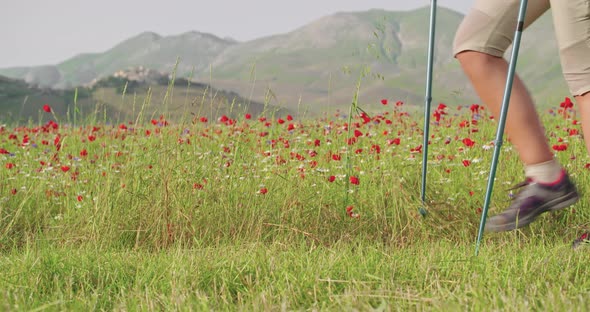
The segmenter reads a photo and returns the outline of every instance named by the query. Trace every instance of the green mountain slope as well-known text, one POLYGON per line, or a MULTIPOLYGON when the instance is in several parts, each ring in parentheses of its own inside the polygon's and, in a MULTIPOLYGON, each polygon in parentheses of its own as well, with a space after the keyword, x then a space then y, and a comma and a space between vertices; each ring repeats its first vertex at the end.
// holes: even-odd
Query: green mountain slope
POLYGON ((82 54, 57 65, 27 68, 16 68, 0 69, 0 74, 17 79, 23 79, 29 83, 43 87, 64 88, 89 84, 94 80, 109 76, 119 70, 138 66, 142 66, 165 72, 172 72, 179 57, 182 61, 177 70, 180 75, 189 76, 193 69, 197 72, 206 70, 213 58, 229 46, 234 45, 235 41, 225 40, 209 34, 197 32, 189 32, 175 36, 163 37, 151 32, 146 32, 123 42, 104 53, 82 54))
MULTIPOLYGON (((252 88, 255 74, 258 91, 253 94, 257 98, 263 96, 265 88, 275 90, 278 104, 289 107, 298 104, 300 100, 319 111, 348 105, 353 97, 356 84, 364 68, 369 68, 371 72, 361 83, 360 100, 365 103, 376 103, 382 98, 393 98, 415 103, 422 99, 427 49, 429 11, 425 8, 408 12, 392 12, 378 10, 356 13, 340 13, 320 19, 288 34, 269 37, 229 47, 213 63, 213 84, 242 93, 252 88)), ((438 73, 447 72, 459 73, 457 64, 452 64, 451 46, 455 30, 462 18, 462 14, 446 9, 440 9, 438 15, 438 27, 436 63, 438 73)), ((437 84, 435 90, 441 94, 449 88, 444 84, 437 84)), ((441 96, 440 100, 446 100, 451 98, 441 96)))
POLYGON ((74 92, 61 90, 40 89, 29 85, 21 80, 15 80, 0 76, 0 122, 15 121, 23 122, 29 120, 37 120, 40 116, 42 111, 41 109, 44 104, 50 103, 55 111, 59 113, 65 113, 68 107, 74 104, 74 92))
POLYGON ((18 123, 42 120, 45 113, 41 110, 44 104, 49 104, 60 119, 69 123, 82 120, 97 120, 111 122, 121 122, 134 121, 138 119, 149 120, 164 114, 170 120, 181 121, 190 121, 195 118, 204 117, 214 120, 223 115, 233 118, 249 113, 255 116, 262 114, 269 116, 273 114, 286 115, 295 112, 246 99, 235 93, 216 89, 206 84, 191 83, 185 79, 177 79, 172 86, 168 80, 152 84, 111 77, 99 80, 93 87, 63 90, 32 87, 22 80, 15 80, 0 76, 0 122, 13 122, 18 123))

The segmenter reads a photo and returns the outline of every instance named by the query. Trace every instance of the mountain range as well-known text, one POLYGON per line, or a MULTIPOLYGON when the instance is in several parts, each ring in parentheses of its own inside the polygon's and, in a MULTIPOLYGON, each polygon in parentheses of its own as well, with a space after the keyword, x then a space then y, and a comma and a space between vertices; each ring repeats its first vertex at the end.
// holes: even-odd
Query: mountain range
MULTIPOLYGON (((0 74, 41 88, 64 89, 90 85, 98 80, 108 77, 118 70, 141 66, 207 84, 217 89, 238 93, 250 100, 298 111, 304 108, 317 113, 348 107, 358 90, 360 105, 371 106, 383 98, 419 105, 423 104, 429 24, 429 8, 422 8, 411 11, 395 12, 380 10, 360 12, 341 12, 322 18, 290 32, 244 42, 240 42, 194 31, 174 36, 162 36, 148 31, 129 39, 102 53, 82 54, 56 65, 0 69, 0 74)), ((561 100, 568 92, 562 77, 551 19, 547 14, 525 31, 520 51, 518 70, 540 105, 549 105, 561 100)), ((452 54, 452 43, 456 29, 463 18, 463 14, 440 7, 437 16, 436 44, 433 92, 434 101, 455 104, 469 104, 478 100, 452 54)))

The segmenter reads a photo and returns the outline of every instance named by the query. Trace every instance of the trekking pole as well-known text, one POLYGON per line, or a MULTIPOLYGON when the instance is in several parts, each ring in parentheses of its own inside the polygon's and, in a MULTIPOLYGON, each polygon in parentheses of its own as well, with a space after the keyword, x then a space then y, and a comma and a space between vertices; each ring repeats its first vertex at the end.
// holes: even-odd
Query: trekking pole
POLYGON ((424 137, 423 144, 422 178, 421 185, 421 201, 422 205, 419 211, 422 216, 426 216, 427 212, 425 207, 426 193, 426 180, 427 172, 428 150, 430 116, 430 109, 432 98, 432 84, 433 64, 436 18, 437 0, 431 0, 430 17, 429 44, 428 48, 427 73, 426 85, 424 125, 423 133, 424 137))
POLYGON ((481 241, 486 222, 487 214, 491 199, 500 151, 503 140, 503 136, 510 99, 517 61, 525 18, 527 5, 527 0, 521 0, 514 40, 504 93, 499 122, 496 135, 494 151, 487 187, 482 215, 476 243, 475 255, 478 255, 481 241))

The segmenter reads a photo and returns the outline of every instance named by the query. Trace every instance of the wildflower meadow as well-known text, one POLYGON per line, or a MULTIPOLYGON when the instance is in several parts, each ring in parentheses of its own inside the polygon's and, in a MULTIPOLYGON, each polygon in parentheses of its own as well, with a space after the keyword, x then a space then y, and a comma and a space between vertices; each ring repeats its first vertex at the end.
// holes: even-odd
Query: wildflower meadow
MULTIPOLYGON (((54 114, 50 103, 38 103, 39 121, 0 125, 0 310, 189 310, 283 310, 403 310, 508 310, 584 310, 590 303, 590 249, 571 249, 571 242, 589 227, 588 193, 590 166, 574 104, 567 97, 562 103, 549 103, 540 111, 551 146, 580 189, 582 200, 570 209, 542 216, 528 228, 512 232, 485 234, 479 255, 473 254, 494 144, 497 121, 479 104, 443 103, 434 104, 430 130, 426 217, 419 214, 423 131, 422 110, 391 97, 376 103, 352 104, 349 110, 326 113, 318 116, 278 115, 270 111, 254 116, 245 112, 213 117, 196 114, 172 121, 163 116, 110 123, 90 118, 80 121, 54 114)), ((496 214, 506 208, 515 191, 509 188, 524 179, 522 167, 508 139, 502 150, 490 214, 496 214)))

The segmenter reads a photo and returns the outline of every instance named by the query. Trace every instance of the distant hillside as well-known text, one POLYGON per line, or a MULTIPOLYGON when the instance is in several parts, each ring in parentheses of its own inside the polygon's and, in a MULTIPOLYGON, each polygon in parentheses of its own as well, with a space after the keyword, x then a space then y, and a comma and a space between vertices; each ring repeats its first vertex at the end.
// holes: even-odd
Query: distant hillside
POLYGON ((51 103, 54 110, 59 114, 65 114, 67 108, 73 105, 74 101, 74 91, 44 89, 31 86, 23 81, 0 76, 0 122, 36 120, 39 118, 42 106, 47 103, 51 103))
POLYGON ((166 76, 159 76, 156 82, 129 79, 123 76, 116 77, 112 76, 97 81, 89 88, 82 87, 77 89, 59 90, 34 87, 21 80, 15 80, 0 76, 0 122, 21 122, 42 120, 45 113, 41 110, 44 104, 49 104, 57 115, 63 120, 73 123, 75 115, 78 120, 95 120, 112 122, 135 121, 139 116, 145 120, 164 114, 168 119, 189 121, 197 117, 205 117, 215 121, 219 116, 226 115, 233 118, 249 113, 255 116, 263 114, 269 116, 273 114, 285 115, 295 113, 288 110, 246 99, 235 93, 216 89, 204 84, 190 82, 184 78, 175 79, 173 87, 166 76))
POLYGON ((213 59, 222 51, 237 42, 232 40, 219 38, 212 35, 198 32, 188 32, 180 35, 163 37, 150 31, 129 39, 102 53, 81 54, 55 66, 44 66, 28 68, 16 68, 0 69, 0 75, 21 79, 27 82, 41 87, 66 88, 85 85, 96 79, 107 77, 119 70, 131 67, 142 66, 161 71, 170 72, 174 69, 177 58, 183 59, 177 70, 181 76, 189 76, 194 66, 194 71, 199 72, 206 70, 213 59))
MULTIPOLYGON (((362 67, 370 70, 361 82, 359 98, 362 105, 376 104, 381 98, 402 100, 410 104, 423 105, 428 35, 429 9, 423 8, 411 11, 395 12, 376 10, 361 12, 339 13, 322 18, 291 32, 241 43, 195 32, 164 38, 152 33, 146 33, 126 41, 103 53, 82 55, 55 66, 27 68, 0 69, 0 74, 23 79, 34 84, 59 88, 90 83, 94 79, 107 76, 120 69, 141 65, 159 71, 171 72, 178 56, 181 60, 177 73, 179 77, 188 77, 194 67, 194 81, 204 81, 219 89, 230 90, 258 101, 296 110, 303 106, 315 112, 327 111, 348 106, 353 98, 362 67)), ((546 15, 524 33, 519 60, 518 70, 541 105, 551 104, 562 99, 568 92, 562 77, 551 18, 546 15)), ((463 104, 479 101, 452 55, 452 41, 463 14, 440 7, 437 19, 433 101, 463 104)))
MULTIPOLYGON (((254 72, 258 89, 257 97, 261 96, 266 87, 274 90, 280 104, 289 107, 296 105, 301 97, 303 103, 311 103, 318 111, 330 107, 341 107, 350 103, 363 66, 370 68, 371 74, 362 82, 360 98, 363 103, 376 103, 383 98, 394 98, 415 103, 422 101, 426 61, 429 11, 425 9, 406 12, 391 12, 380 10, 356 13, 340 13, 322 18, 290 33, 260 39, 228 47, 214 61, 213 84, 243 93, 253 86, 252 76, 254 72)), ((442 8, 438 14, 437 58, 436 56, 437 72, 456 70, 457 66, 448 66, 452 59, 451 46, 455 30, 462 18, 462 14, 442 8)), ((448 89, 445 82, 434 85, 439 96, 448 89)))

